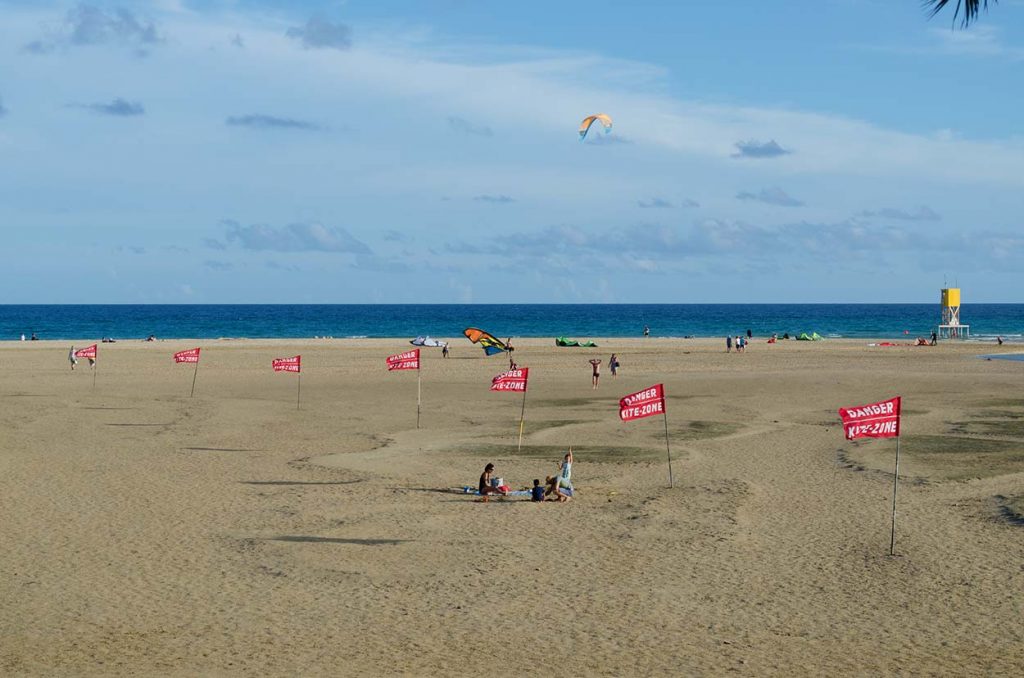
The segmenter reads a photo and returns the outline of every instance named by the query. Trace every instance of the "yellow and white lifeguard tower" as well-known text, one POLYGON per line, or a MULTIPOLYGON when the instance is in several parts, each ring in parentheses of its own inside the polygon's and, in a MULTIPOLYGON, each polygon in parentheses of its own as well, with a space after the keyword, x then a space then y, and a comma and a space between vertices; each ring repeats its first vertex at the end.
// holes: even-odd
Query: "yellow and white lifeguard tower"
POLYGON ((942 322, 938 326, 938 337, 945 339, 962 339, 969 338, 970 326, 960 322, 961 288, 942 288, 941 292, 942 322))

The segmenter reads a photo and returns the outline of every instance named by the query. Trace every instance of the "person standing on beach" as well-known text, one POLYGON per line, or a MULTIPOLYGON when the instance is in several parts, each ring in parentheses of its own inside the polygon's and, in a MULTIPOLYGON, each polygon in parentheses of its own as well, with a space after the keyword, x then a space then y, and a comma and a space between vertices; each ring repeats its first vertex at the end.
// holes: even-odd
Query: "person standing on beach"
POLYGON ((726 341, 727 353, 730 353, 732 350, 732 336, 727 334, 726 341))
POLYGON ((592 359, 588 362, 592 365, 592 389, 597 389, 599 381, 600 373, 600 369, 601 359, 592 359))
POLYGON ((643 337, 648 338, 650 334, 650 330, 649 326, 645 325, 643 329, 643 337))
POLYGON ((449 350, 448 345, 449 344, 445 343, 442 348, 442 354, 443 358, 448 358, 449 356, 449 350))
POLYGON ((752 337, 752 330, 748 328, 746 331, 746 335, 747 339, 751 339, 752 337))
POLYGON ((609 360, 610 371, 614 379, 617 375, 617 370, 619 366, 617 355, 613 353, 609 360))
POLYGON ((75 350, 73 346, 72 346, 69 351, 68 357, 70 366, 73 372, 77 364, 77 359, 75 355, 75 350))

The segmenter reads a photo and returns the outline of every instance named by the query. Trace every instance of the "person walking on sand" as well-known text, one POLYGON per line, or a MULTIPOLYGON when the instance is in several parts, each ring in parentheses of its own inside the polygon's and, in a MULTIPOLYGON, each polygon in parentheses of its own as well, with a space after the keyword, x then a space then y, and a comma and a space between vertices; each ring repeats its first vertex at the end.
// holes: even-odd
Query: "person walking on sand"
POLYGON ((601 359, 592 359, 588 362, 592 365, 592 389, 597 389, 598 387, 600 375, 600 369, 601 359))
POLYGON ((619 366, 617 355, 613 353, 609 359, 609 363, 611 374, 614 379, 617 375, 617 370, 619 366))
POLYGON ((448 345, 449 344, 445 343, 442 348, 442 354, 443 358, 448 358, 449 356, 449 350, 448 345))
POLYGON ((75 350, 73 346, 71 346, 68 356, 69 361, 70 365, 72 371, 74 371, 78 361, 75 355, 75 350))

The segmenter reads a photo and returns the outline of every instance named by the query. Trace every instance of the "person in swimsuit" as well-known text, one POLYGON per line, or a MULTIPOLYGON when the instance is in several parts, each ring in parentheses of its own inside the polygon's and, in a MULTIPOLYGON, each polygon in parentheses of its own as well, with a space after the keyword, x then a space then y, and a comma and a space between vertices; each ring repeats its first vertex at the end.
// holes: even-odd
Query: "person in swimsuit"
POLYGON ((491 494, 501 494, 499 490, 492 485, 492 479, 494 468, 493 463, 488 463, 480 477, 478 490, 482 501, 487 502, 491 494))
POLYGON ((600 373, 600 369, 601 359, 592 359, 588 362, 592 365, 592 388, 597 390, 599 381, 600 373))

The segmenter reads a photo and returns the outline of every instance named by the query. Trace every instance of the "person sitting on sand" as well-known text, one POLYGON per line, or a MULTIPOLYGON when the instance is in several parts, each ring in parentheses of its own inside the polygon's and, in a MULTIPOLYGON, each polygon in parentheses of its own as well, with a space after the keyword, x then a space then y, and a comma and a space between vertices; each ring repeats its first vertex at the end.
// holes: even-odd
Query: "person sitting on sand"
POLYGON ((483 502, 487 502, 491 494, 502 494, 501 490, 492 483, 494 467, 494 463, 488 463, 485 467, 484 471, 480 477, 478 490, 483 502))
POLYGON ((534 479, 533 483, 533 487, 531 491, 531 501, 538 502, 544 501, 545 492, 545 488, 540 484, 540 479, 534 479))
POLYGON ((572 498, 573 494, 571 475, 573 457, 571 449, 559 464, 559 472, 556 476, 548 478, 549 487, 545 494, 548 495, 553 495, 552 500, 556 500, 562 502, 567 501, 572 498))

